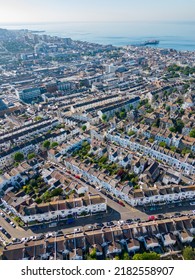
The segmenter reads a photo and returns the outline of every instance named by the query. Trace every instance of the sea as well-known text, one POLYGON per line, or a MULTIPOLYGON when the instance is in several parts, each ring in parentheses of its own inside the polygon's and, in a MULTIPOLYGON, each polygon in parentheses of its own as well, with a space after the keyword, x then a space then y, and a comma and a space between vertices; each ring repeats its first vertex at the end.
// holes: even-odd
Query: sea
POLYGON ((184 51, 195 51, 195 21, 175 22, 141 22, 130 21, 126 22, 82 22, 38 23, 20 23, 0 24, 0 28, 15 29, 28 29, 34 31, 42 31, 46 34, 55 36, 72 38, 74 40, 78 40, 102 44, 106 45, 111 44, 115 46, 123 46, 142 43, 141 42, 155 39, 160 41, 159 45, 151 47, 174 49, 184 51))

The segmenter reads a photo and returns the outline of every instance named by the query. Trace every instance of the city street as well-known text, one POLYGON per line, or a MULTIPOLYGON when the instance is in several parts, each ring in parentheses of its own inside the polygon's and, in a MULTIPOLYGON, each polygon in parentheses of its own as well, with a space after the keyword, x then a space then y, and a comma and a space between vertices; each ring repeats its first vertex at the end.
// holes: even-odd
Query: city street
MULTIPOLYGON (((74 223, 67 225, 61 221, 60 225, 53 227, 49 227, 49 223, 44 224, 42 228, 42 224, 38 225, 36 230, 34 226, 32 231, 31 226, 26 230, 18 226, 14 228, 0 215, 0 225, 11 235, 11 239, 16 238, 28 237, 36 235, 43 233, 52 232, 62 230, 64 234, 68 233, 73 232, 74 228, 80 228, 85 230, 89 229, 90 225, 94 225, 96 223, 104 223, 112 221, 112 222, 116 223, 120 220, 134 219, 138 218, 144 221, 148 220, 148 216, 153 215, 162 214, 170 216, 174 215, 174 213, 179 212, 182 214, 192 213, 193 210, 195 210, 195 206, 191 206, 188 202, 184 202, 184 206, 175 205, 171 204, 165 205, 158 207, 154 207, 154 206, 134 208, 125 203, 123 204, 126 206, 123 206, 109 198, 105 195, 95 188, 84 182, 72 175, 66 172, 62 164, 60 167, 62 168, 56 167, 59 171, 63 171, 66 175, 72 178, 72 180, 76 181, 88 187, 90 193, 95 194, 99 194, 106 199, 108 208, 107 213, 98 213, 94 215, 90 216, 83 217, 75 219, 74 223)), ((4 236, 5 241, 9 240, 4 236)), ((2 238, 3 236, 2 232, 1 234, 2 238)), ((9 216, 6 214, 7 218, 9 216)))

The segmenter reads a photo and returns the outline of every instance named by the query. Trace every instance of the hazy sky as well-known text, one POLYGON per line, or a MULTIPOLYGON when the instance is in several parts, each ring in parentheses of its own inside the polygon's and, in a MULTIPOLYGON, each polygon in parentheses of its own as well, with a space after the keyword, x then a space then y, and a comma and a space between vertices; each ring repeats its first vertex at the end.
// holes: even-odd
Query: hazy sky
POLYGON ((75 21, 128 21, 135 20, 150 21, 154 20, 177 21, 195 21, 195 0, 0 0, 0 23, 27 22, 52 22, 75 21))

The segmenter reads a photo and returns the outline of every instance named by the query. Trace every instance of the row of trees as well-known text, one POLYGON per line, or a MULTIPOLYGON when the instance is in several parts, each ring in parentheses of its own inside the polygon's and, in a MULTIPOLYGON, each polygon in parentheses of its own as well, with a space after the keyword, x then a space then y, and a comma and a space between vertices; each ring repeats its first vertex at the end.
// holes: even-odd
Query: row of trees
MULTIPOLYGON (((160 260, 160 254, 158 254, 154 252, 145 252, 143 253, 138 253, 134 255, 132 259, 135 260, 160 260)), ((184 259, 187 260, 195 260, 195 252, 194 248, 187 246, 189 247, 184 248, 183 252, 182 253, 184 259)), ((129 254, 126 252, 124 252, 120 255, 118 255, 114 257, 114 260, 130 260, 129 254)), ((96 253, 96 249, 94 248, 89 255, 87 255, 86 259, 89 260, 97 260, 96 253)))
MULTIPOLYGON (((24 154, 20 152, 16 152, 14 155, 14 161, 17 163, 22 162, 24 159, 24 154)), ((34 153, 29 153, 27 157, 28 159, 29 160, 35 158, 36 154, 34 153)))
MULTIPOLYGON (((135 254, 132 259, 135 260, 160 260, 160 255, 154 252, 145 252, 143 253, 135 254)), ((116 255, 114 258, 114 260, 130 260, 130 257, 128 253, 123 251, 121 255, 116 255)), ((86 259, 89 260, 97 260, 96 252, 96 248, 94 248, 89 255, 87 255, 86 259)))
POLYGON ((52 148, 54 148, 58 146, 58 143, 56 142, 52 142, 52 144, 49 140, 45 140, 43 143, 43 148, 47 149, 52 148))

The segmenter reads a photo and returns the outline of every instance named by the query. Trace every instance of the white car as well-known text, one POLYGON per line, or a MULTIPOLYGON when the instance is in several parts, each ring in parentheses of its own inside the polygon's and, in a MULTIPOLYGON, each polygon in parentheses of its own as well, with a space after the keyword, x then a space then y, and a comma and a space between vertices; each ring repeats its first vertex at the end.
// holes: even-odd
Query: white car
POLYGON ((28 239, 30 238, 24 237, 20 240, 23 242, 26 242, 30 240, 28 239))
POLYGON ((47 238, 54 236, 54 233, 50 233, 52 232, 48 233, 44 236, 47 238))
POLYGON ((16 225, 12 222, 10 222, 11 226, 14 228, 16 228, 16 225))
POLYGON ((81 229, 79 228, 75 228, 74 230, 75 234, 77 232, 81 232, 81 229))
POLYGON ((118 224, 121 225, 125 224, 125 221, 124 220, 120 220, 119 219, 118 224))

